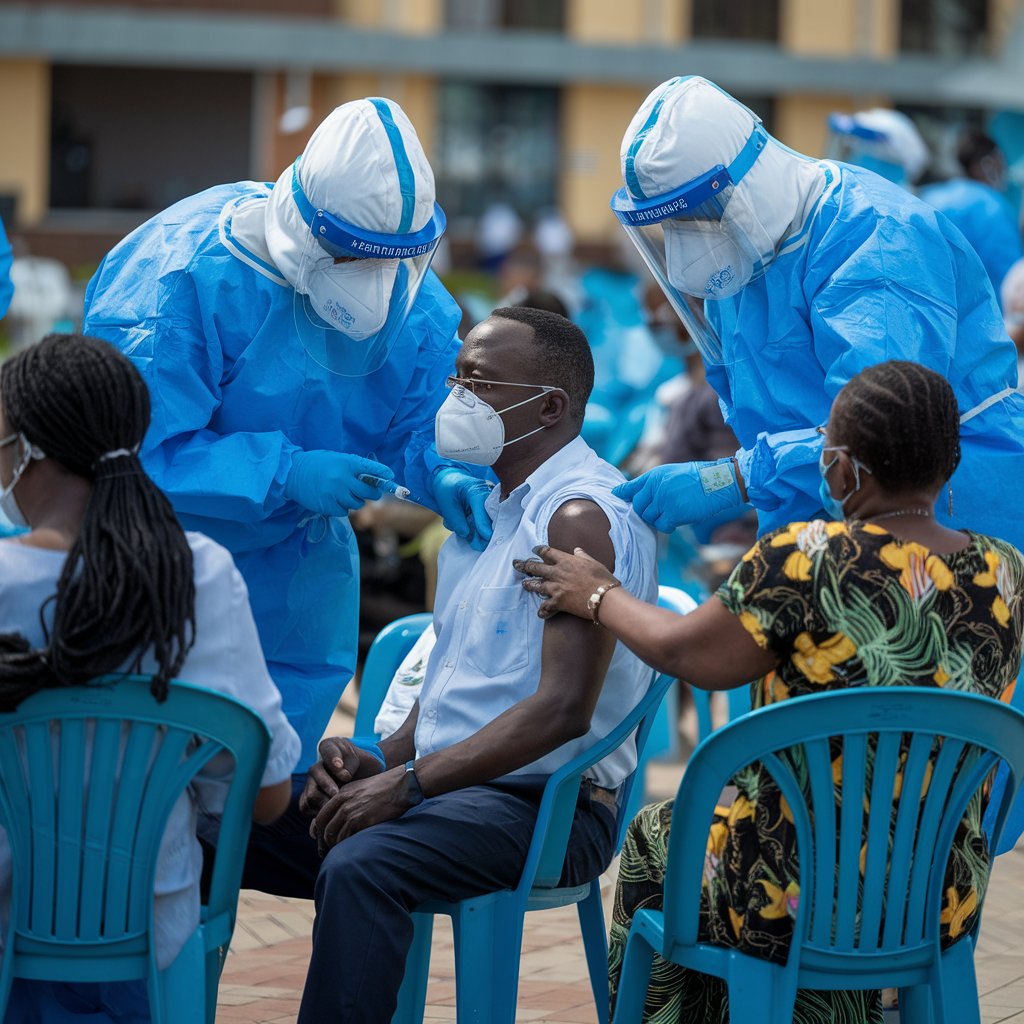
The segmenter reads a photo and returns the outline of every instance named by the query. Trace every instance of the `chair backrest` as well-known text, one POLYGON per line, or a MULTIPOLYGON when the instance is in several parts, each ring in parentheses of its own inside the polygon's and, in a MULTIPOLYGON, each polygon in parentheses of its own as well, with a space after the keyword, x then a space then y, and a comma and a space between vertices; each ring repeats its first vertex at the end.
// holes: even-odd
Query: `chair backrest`
POLYGON ((374 737, 379 739, 374 728, 374 723, 392 680, 402 661, 432 620, 431 613, 417 613, 396 620, 383 628, 374 639, 366 658, 360 680, 359 697, 353 734, 360 737, 374 737))
POLYGON ((739 769, 759 761, 774 778, 793 815, 800 867, 800 897, 787 970, 794 984, 798 970, 828 970, 838 962, 846 974, 894 969, 919 969, 937 955, 943 883, 954 835, 969 802, 1000 758, 1007 760, 1012 782, 997 815, 995 837, 1001 831, 1009 801, 1024 775, 1024 714, 984 696, 926 688, 865 687, 788 700, 751 713, 711 735, 696 750, 679 788, 673 817, 683 828, 674 831, 669 846, 665 901, 666 945, 695 943, 707 832, 721 788, 739 769), (838 781, 834 781, 831 742, 841 743, 842 763, 838 781))
POLYGON ((42 691, 25 700, 15 712, 0 715, 0 824, 6 830, 12 853, 12 896, 0 980, 0 1007, 4 1006, 13 976, 72 981, 122 980, 149 977, 151 996, 157 971, 153 935, 154 878, 161 839, 172 806, 198 772, 223 751, 234 760, 233 777, 222 818, 210 894, 204 912, 207 950, 230 940, 252 810, 269 750, 269 733, 259 716, 235 699, 182 683, 171 684, 167 701, 158 704, 149 691, 149 677, 109 677, 86 686, 42 691))

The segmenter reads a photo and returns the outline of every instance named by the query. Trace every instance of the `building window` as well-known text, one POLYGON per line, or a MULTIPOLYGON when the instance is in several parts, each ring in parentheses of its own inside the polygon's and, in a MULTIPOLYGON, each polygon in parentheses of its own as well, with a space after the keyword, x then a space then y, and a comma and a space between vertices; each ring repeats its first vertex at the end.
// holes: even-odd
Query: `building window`
POLYGON ((696 39, 725 39, 777 43, 779 36, 779 0, 732 0, 728 3, 723 3, 719 0, 692 0, 692 36, 696 39))
POLYGON ((565 30, 565 0, 445 0, 445 26, 450 29, 483 31, 481 30, 521 29, 560 32, 565 30))
POLYGON ((507 202, 523 216, 556 204, 559 169, 559 89, 545 87, 497 86, 460 82, 445 82, 440 89, 438 158, 435 163, 438 199, 448 215, 455 235, 466 235, 470 229, 470 220, 480 216, 490 203, 507 202))
POLYGON ((158 210, 213 185, 249 178, 251 169, 252 75, 245 73, 193 70, 73 66, 54 66, 52 76, 50 207, 55 208, 88 208, 158 210))
POLYGON ((900 46, 903 51, 956 57, 963 56, 984 55, 989 49, 989 5, 981 0, 903 0, 900 11, 900 46))

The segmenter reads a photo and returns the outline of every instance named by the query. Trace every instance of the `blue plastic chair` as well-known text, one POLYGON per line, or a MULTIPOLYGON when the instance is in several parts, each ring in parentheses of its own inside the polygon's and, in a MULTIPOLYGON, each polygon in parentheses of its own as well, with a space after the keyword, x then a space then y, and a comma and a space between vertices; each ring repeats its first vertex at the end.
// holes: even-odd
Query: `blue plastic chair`
MULTIPOLYGON (((607 935, 598 880, 574 887, 558 888, 581 780, 586 770, 635 734, 639 764, 657 711, 674 679, 653 673, 653 682, 644 698, 612 733, 550 777, 540 805, 534 836, 518 887, 456 903, 430 902, 414 913, 414 933, 393 1024, 420 1024, 424 1016, 434 914, 442 913, 452 917, 455 936, 457 1015, 460 1022, 514 1023, 524 914, 531 911, 577 904, 590 979, 599 1019, 608 1018, 607 935)), ((356 722, 356 735, 368 735, 387 688, 377 672, 394 671, 431 618, 427 616, 409 616, 386 627, 376 638, 367 659, 356 722)), ((621 787, 615 848, 621 848, 629 822, 634 787, 642 784, 642 772, 634 771, 621 787)), ((685 596, 669 589, 661 598, 674 602, 685 600, 685 596)))
POLYGON ((87 686, 42 691, 25 700, 15 712, 0 715, 0 823, 7 832, 13 863, 11 906, 0 972, 0 1020, 4 1014, 13 978, 77 982, 147 980, 152 1023, 214 1021, 220 972, 232 933, 252 810, 264 770, 270 738, 262 719, 241 703, 223 695, 181 683, 172 683, 167 701, 159 705, 150 694, 148 677, 110 677, 87 686), (208 903, 202 909, 200 923, 172 965, 159 971, 155 957, 153 907, 156 863, 164 827, 175 802, 197 773, 216 755, 226 751, 234 758, 234 772, 222 818, 208 903))
POLYGON ((693 754, 676 797, 666 873, 664 911, 639 910, 632 921, 613 1024, 640 1022, 654 954, 728 982, 730 1020, 790 1023, 797 989, 840 990, 899 988, 903 1024, 969 1024, 980 1020, 971 935, 944 950, 940 948, 939 921, 945 870, 955 832, 968 803, 1001 757, 1008 762, 1011 779, 996 816, 996 839, 1024 772, 1024 714, 983 696, 930 689, 865 687, 788 700, 754 712, 712 734, 693 754), (774 778, 793 813, 801 875, 801 892, 787 964, 776 965, 741 952, 698 942, 698 916, 707 833, 722 786, 740 769, 759 760, 774 778), (828 738, 843 738, 842 803, 837 815, 828 738), (808 801, 784 751, 802 746, 811 795, 808 801), (893 786, 903 740, 908 743, 898 812, 890 825, 893 786), (864 876, 859 871, 865 798, 869 804, 864 876), (869 749, 874 752, 874 771, 869 784, 866 769, 869 749))
MULTIPOLYGON (((646 801, 646 772, 648 763, 655 758, 676 758, 679 753, 679 687, 670 685, 656 711, 649 735, 643 749, 638 754, 637 770, 639 781, 632 789, 631 800, 626 810, 627 820, 631 820, 646 801)), ((689 594, 675 587, 659 586, 659 605, 683 616, 697 607, 697 601, 689 594)))
MULTIPOLYGON (((716 694, 696 687, 690 687, 696 709, 698 729, 698 742, 704 741, 714 730, 711 703, 716 694)), ((751 703, 750 686, 744 685, 724 691, 720 694, 726 701, 728 721, 732 722, 751 711, 751 703)))
POLYGON ((401 663, 432 620, 431 613, 418 613, 400 618, 386 626, 377 634, 368 652, 360 678, 358 702, 353 734, 361 739, 380 739, 374 728, 374 724, 391 682, 401 663))

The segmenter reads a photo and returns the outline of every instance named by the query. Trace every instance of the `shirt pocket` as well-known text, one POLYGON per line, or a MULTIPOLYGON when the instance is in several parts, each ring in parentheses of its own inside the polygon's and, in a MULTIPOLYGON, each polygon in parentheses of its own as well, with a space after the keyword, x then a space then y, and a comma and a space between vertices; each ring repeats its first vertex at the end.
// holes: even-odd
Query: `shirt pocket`
POLYGON ((526 616, 529 612, 525 593, 520 583, 509 586, 483 587, 470 614, 463 654, 466 665, 488 677, 497 677, 524 669, 529 664, 529 646, 526 616))

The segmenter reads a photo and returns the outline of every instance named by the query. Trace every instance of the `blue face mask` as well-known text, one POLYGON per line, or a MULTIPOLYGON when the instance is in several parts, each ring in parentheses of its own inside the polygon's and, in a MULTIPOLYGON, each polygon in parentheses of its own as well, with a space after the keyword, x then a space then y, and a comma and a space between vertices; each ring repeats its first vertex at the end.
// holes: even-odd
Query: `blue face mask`
POLYGON ((653 342, 664 356, 675 359, 684 359, 697 351, 697 345, 691 340, 681 340, 677 328, 668 324, 650 324, 648 328, 653 342))
POLYGON ((819 490, 819 494, 822 507, 830 519, 840 521, 844 519, 843 504, 832 496, 825 476, 822 476, 819 490))
MULTIPOLYGON (((871 470, 857 459, 851 456, 855 477, 855 487, 840 500, 833 497, 828 486, 827 476, 828 472, 838 461, 838 456, 826 464, 823 460, 819 460, 819 467, 822 479, 819 488, 819 496, 824 510, 833 520, 842 521, 845 517, 845 504, 861 487, 860 474, 861 470, 871 474, 871 470)), ((822 452, 835 451, 848 451, 845 446, 823 447, 822 452)))

